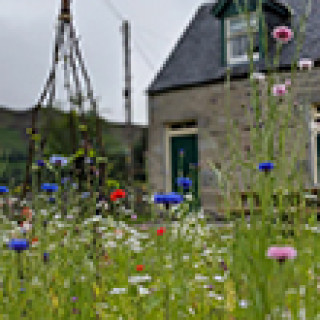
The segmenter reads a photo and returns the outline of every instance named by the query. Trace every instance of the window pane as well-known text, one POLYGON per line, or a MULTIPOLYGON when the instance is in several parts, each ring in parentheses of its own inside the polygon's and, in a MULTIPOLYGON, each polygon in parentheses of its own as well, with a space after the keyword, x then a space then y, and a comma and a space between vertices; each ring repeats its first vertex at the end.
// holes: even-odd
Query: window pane
POLYGON ((231 52, 231 57, 235 57, 247 55, 247 50, 249 46, 249 40, 247 36, 240 36, 230 40, 231 52))
MULTIPOLYGON (((230 20, 230 35, 235 34, 233 33, 246 32, 247 30, 247 18, 245 17, 239 17, 241 18, 231 19, 230 20)), ((250 25, 251 27, 255 27, 257 24, 255 15, 252 15, 250 18, 250 25)))
POLYGON ((238 32, 242 32, 246 31, 247 24, 245 20, 243 19, 234 19, 230 20, 230 33, 232 34, 238 32))

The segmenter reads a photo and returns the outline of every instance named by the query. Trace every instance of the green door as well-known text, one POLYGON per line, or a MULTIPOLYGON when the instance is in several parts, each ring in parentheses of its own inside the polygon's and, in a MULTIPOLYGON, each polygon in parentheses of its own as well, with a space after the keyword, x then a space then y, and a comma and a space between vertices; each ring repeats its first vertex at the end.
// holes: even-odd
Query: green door
POLYGON ((189 135, 175 136, 171 138, 171 161, 172 187, 172 191, 179 191, 175 180, 179 177, 188 177, 192 179, 192 186, 194 194, 198 196, 198 171, 197 167, 198 161, 198 134, 191 134, 189 135))

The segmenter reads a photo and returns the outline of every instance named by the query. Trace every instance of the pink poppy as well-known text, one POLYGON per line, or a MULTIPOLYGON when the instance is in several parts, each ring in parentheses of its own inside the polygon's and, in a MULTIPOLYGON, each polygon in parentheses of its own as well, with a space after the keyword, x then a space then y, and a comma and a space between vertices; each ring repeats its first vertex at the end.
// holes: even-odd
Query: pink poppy
POLYGON ((273 247, 269 247, 268 251, 267 252, 267 256, 270 258, 278 260, 279 262, 283 262, 287 259, 293 259, 297 256, 297 252, 295 248, 291 247, 279 247, 275 246, 273 247))
POLYGON ((283 96, 287 93, 287 89, 285 84, 275 84, 273 87, 273 96, 275 96, 279 97, 283 96))
POLYGON ((286 26, 279 26, 275 28, 272 33, 273 38, 282 43, 287 43, 293 38, 294 34, 294 33, 291 29, 286 26))
POLYGON ((309 59, 304 58, 299 60, 298 65, 301 70, 306 70, 304 69, 311 70, 314 65, 314 62, 310 59, 309 59))

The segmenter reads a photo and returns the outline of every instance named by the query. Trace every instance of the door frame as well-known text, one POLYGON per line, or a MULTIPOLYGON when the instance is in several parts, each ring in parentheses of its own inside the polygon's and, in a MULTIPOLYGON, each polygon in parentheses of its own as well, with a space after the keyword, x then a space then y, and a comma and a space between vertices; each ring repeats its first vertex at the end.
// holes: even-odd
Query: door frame
MULTIPOLYGON (((166 169, 165 172, 167 173, 165 177, 165 186, 166 192, 171 192, 172 190, 172 168, 171 161, 172 163, 171 145, 171 138, 174 137, 189 135, 197 135, 198 137, 198 127, 186 128, 180 128, 174 129, 168 126, 166 129, 166 145, 165 150, 166 148, 166 153, 165 158, 166 156, 166 161, 165 165, 166 169)), ((198 160, 199 158, 199 140, 198 142, 198 160)))
POLYGON ((317 152, 318 148, 317 141, 317 137, 320 133, 320 126, 316 120, 320 118, 320 113, 316 111, 318 110, 317 109, 320 105, 318 104, 314 104, 312 105, 311 114, 311 120, 310 124, 311 130, 311 160, 313 176, 313 184, 314 186, 318 186, 320 185, 320 181, 318 181, 318 156, 317 152))

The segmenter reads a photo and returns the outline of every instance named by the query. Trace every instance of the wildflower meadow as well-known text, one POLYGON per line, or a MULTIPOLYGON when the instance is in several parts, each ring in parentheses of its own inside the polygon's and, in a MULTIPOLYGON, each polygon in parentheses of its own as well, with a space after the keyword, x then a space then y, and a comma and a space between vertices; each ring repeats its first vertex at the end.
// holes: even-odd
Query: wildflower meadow
MULTIPOLYGON (((28 198, 20 199, 15 192, 15 186, 0 186, 1 213, 0 238, 0 320, 29 319, 124 319, 132 320, 165 319, 224 319, 228 320, 297 319, 320 319, 319 291, 320 243, 316 210, 307 211, 307 202, 318 195, 305 194, 303 183, 303 174, 293 166, 302 155, 307 123, 296 121, 299 117, 293 117, 295 84, 297 72, 311 72, 314 62, 296 54, 290 72, 280 73, 277 66, 282 49, 293 39, 300 43, 309 8, 306 2, 306 15, 297 27, 276 26, 271 35, 278 44, 274 56, 266 57, 269 69, 264 72, 255 72, 253 60, 253 38, 250 42, 250 81, 251 89, 250 106, 245 106, 250 127, 250 152, 245 160, 238 146, 239 129, 231 120, 228 125, 230 156, 219 171, 212 163, 212 169, 219 178, 224 219, 218 223, 200 207, 194 190, 192 177, 179 177, 176 182, 179 192, 153 194, 147 190, 143 198, 148 214, 142 217, 129 201, 133 196, 125 185, 109 186, 104 190, 98 190, 98 176, 88 174, 88 189, 82 188, 73 176, 65 174, 67 168, 72 168, 74 155, 54 155, 49 159, 34 159, 33 176, 28 198), (243 206, 236 213, 234 208, 240 200, 240 187, 235 182, 235 174, 240 175, 250 193, 247 202, 248 215, 243 206), (295 143, 289 148, 285 142, 290 139, 295 143), (295 130, 288 129, 291 122, 295 123, 295 130), (41 181, 36 179, 42 173, 41 181)), ((225 82, 225 96, 230 95, 230 76, 225 82)), ((262 12, 261 0, 257 14, 262 12)), ((239 5, 244 15, 249 13, 239 5)), ((227 100, 226 111, 231 108, 227 100)))

